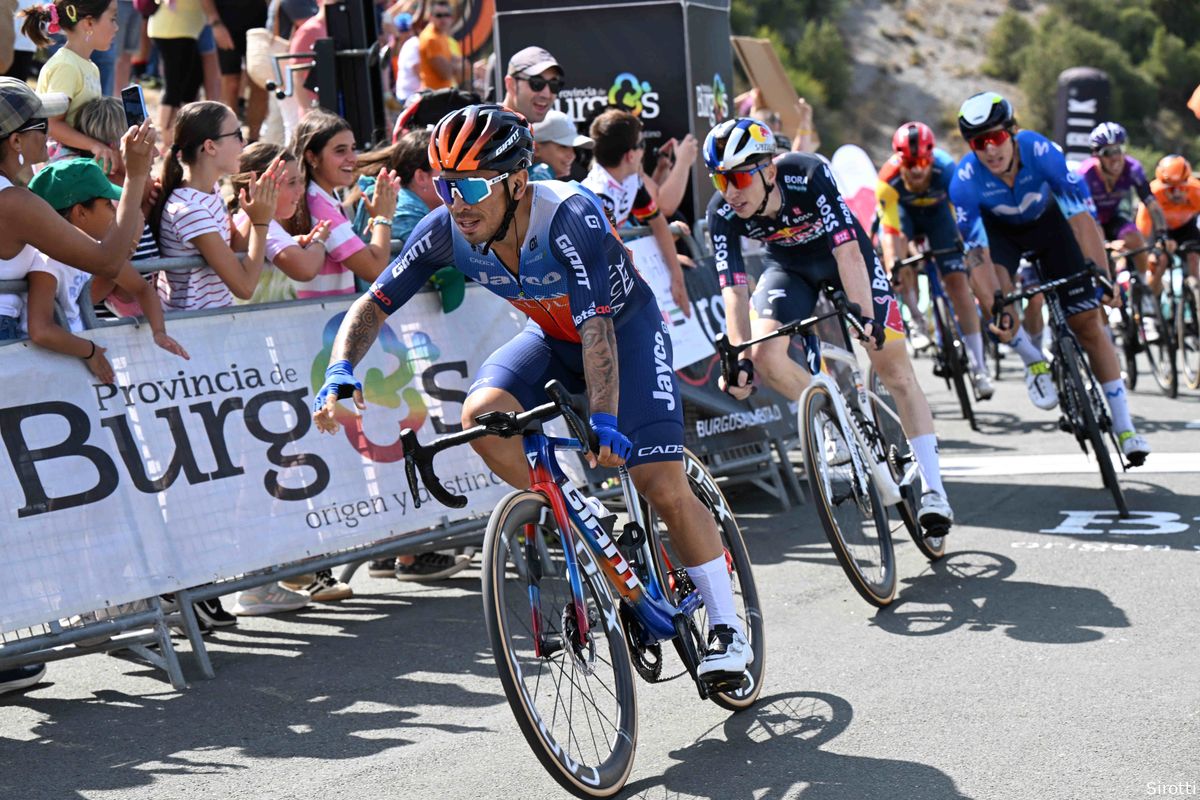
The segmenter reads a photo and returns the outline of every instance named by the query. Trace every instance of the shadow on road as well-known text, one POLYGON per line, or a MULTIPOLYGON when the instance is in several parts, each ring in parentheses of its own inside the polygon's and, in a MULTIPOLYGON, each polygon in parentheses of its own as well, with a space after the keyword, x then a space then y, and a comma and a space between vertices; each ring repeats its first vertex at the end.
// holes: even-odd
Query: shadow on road
MULTIPOLYGON (((317 606, 286 618, 303 626, 302 630, 266 630, 248 625, 210 637, 209 646, 218 679, 207 682, 191 671, 192 685, 187 692, 136 693, 100 690, 84 698, 46 699, 34 691, 0 701, 0 714, 8 703, 18 704, 45 717, 31 729, 35 741, 0 740, 0 763, 21 767, 0 769, 0 797, 59 800, 150 785, 161 775, 233 773, 246 769, 246 759, 309 759, 332 762, 371 756, 413 743, 432 731, 454 734, 485 730, 478 727, 439 723, 436 715, 408 710, 420 706, 488 707, 506 702, 501 692, 483 693, 464 688, 459 675, 495 676, 480 615, 478 592, 455 596, 413 593, 356 597, 344 606, 317 606)), ((161 679, 161 674, 148 669, 130 674, 161 679)))
POLYGON ((731 716, 723 723, 699 736, 694 743, 669 754, 676 761, 660 775, 629 784, 620 797, 644 800, 683 800, 691 798, 716 798, 730 800, 793 797, 809 800, 869 800, 873 798, 920 798, 924 800, 965 800, 947 774, 927 765, 890 759, 837 755, 820 749, 847 729, 854 715, 851 705, 841 697, 824 693, 796 692, 764 697, 752 709, 731 716), (716 795, 712 787, 722 787, 716 795))
POLYGON ((1104 593, 1090 588, 1032 583, 1011 579, 1018 567, 1013 560, 999 554, 980 551, 963 551, 949 554, 920 576, 903 579, 901 589, 895 601, 875 614, 871 623, 889 633, 908 636, 930 636, 943 634, 965 627, 968 631, 987 632, 1003 631, 1010 638, 1030 642, 1071 644, 1098 640, 1104 637, 1104 629, 1127 628, 1130 624, 1123 610, 1115 606, 1104 593))

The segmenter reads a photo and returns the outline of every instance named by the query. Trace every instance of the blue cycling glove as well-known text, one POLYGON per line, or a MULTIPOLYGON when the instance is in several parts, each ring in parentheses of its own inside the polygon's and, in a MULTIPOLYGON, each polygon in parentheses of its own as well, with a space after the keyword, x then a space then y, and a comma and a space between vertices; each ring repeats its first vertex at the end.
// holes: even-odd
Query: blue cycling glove
POLYGON ((617 419, 614 415, 602 413, 593 413, 589 419, 590 425, 597 436, 600 447, 607 446, 613 454, 623 459, 628 459, 632 452, 632 442, 617 429, 617 419))
POLYGON ((326 381, 318 393, 313 403, 314 412, 320 411, 326 404, 327 397, 331 394, 335 394, 338 400, 351 397, 355 389, 362 391, 362 385, 354 378, 352 365, 349 360, 341 360, 330 364, 325 373, 326 381))

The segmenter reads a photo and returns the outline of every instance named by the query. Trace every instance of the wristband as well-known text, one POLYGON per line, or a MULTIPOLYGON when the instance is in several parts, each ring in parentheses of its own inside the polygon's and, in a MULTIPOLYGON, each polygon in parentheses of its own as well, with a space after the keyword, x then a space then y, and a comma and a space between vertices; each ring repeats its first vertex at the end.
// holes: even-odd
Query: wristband
POLYGON ((318 412, 325 407, 328 396, 332 394, 337 400, 352 397, 355 390, 362 391, 362 385, 353 376, 353 366, 349 360, 343 359, 330 364, 325 373, 326 381, 315 397, 313 405, 314 412, 318 412))
POLYGON ((97 348, 95 342, 91 340, 91 350, 89 354, 84 358, 85 361, 91 359, 96 353, 97 348))
POLYGON ((259 227, 265 228, 269 228, 269 223, 252 223, 252 227, 258 228, 259 227))
POLYGON ((382 225, 391 228, 393 224, 392 220, 383 216, 375 216, 370 219, 369 223, 369 227, 373 227, 378 225, 382 225))

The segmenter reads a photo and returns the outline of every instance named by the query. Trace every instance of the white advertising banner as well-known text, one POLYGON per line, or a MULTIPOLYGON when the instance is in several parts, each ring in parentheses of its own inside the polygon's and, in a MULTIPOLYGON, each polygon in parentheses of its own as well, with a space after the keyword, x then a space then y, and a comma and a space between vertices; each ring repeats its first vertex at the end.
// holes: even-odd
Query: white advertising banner
POLYGON ((321 436, 311 422, 310 406, 323 377, 336 331, 350 302, 257 309, 169 320, 169 331, 192 355, 186 362, 154 346, 147 328, 117 327, 88 333, 106 349, 116 374, 115 384, 100 384, 79 360, 51 353, 26 343, 0 348, 0 383, 7 388, 0 409, 0 500, 0 631, 9 631, 74 614, 418 530, 489 511, 509 489, 466 446, 438 455, 436 468, 450 490, 470 499, 466 509, 450 510, 424 494, 417 510, 405 481, 399 434, 403 426, 418 429, 422 441, 459 428, 461 405, 471 380, 488 355, 522 328, 526 317, 481 289, 469 288, 461 308, 443 315, 436 293, 421 293, 392 318, 355 374, 363 384, 367 408, 360 418, 344 400, 339 434, 321 436))
POLYGON ((694 307, 690 309, 691 317, 686 316, 673 299, 670 289, 670 274, 657 243, 653 237, 643 237, 627 243, 637 269, 653 290, 660 309, 668 320, 673 349, 673 369, 680 370, 715 354, 715 349, 710 339, 705 333, 694 307))

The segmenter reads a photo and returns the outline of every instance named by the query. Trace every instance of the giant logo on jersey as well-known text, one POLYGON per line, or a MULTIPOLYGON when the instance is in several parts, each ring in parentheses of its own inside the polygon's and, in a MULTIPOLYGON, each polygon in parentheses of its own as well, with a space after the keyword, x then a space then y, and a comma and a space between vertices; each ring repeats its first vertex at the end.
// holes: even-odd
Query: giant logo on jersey
MULTIPOLYGON (((423 395, 409 384, 417 373, 417 361, 436 362, 441 353, 427 334, 418 331, 409 335, 409 346, 403 343, 392 328, 385 324, 379 331, 379 345, 395 361, 394 367, 388 374, 376 367, 368 368, 363 379, 363 395, 366 403, 383 407, 392 411, 407 410, 407 414, 399 421, 393 442, 381 444, 370 439, 363 428, 363 417, 341 403, 336 404, 335 419, 342 427, 348 441, 362 455, 377 463, 392 463, 403 458, 403 449, 399 440, 399 431, 406 427, 417 430, 425 423, 428 413, 423 395)), ((331 358, 334 341, 346 313, 333 316, 326 324, 323 331, 323 348, 315 357, 311 367, 310 380, 315 394, 325 384, 324 371, 331 358)))
POLYGON ((608 106, 624 109, 645 120, 658 118, 661 112, 660 97, 648 81, 640 80, 633 72, 622 72, 617 74, 608 89, 588 86, 564 89, 557 97, 555 107, 570 116, 577 125, 586 122, 598 111, 608 106))

